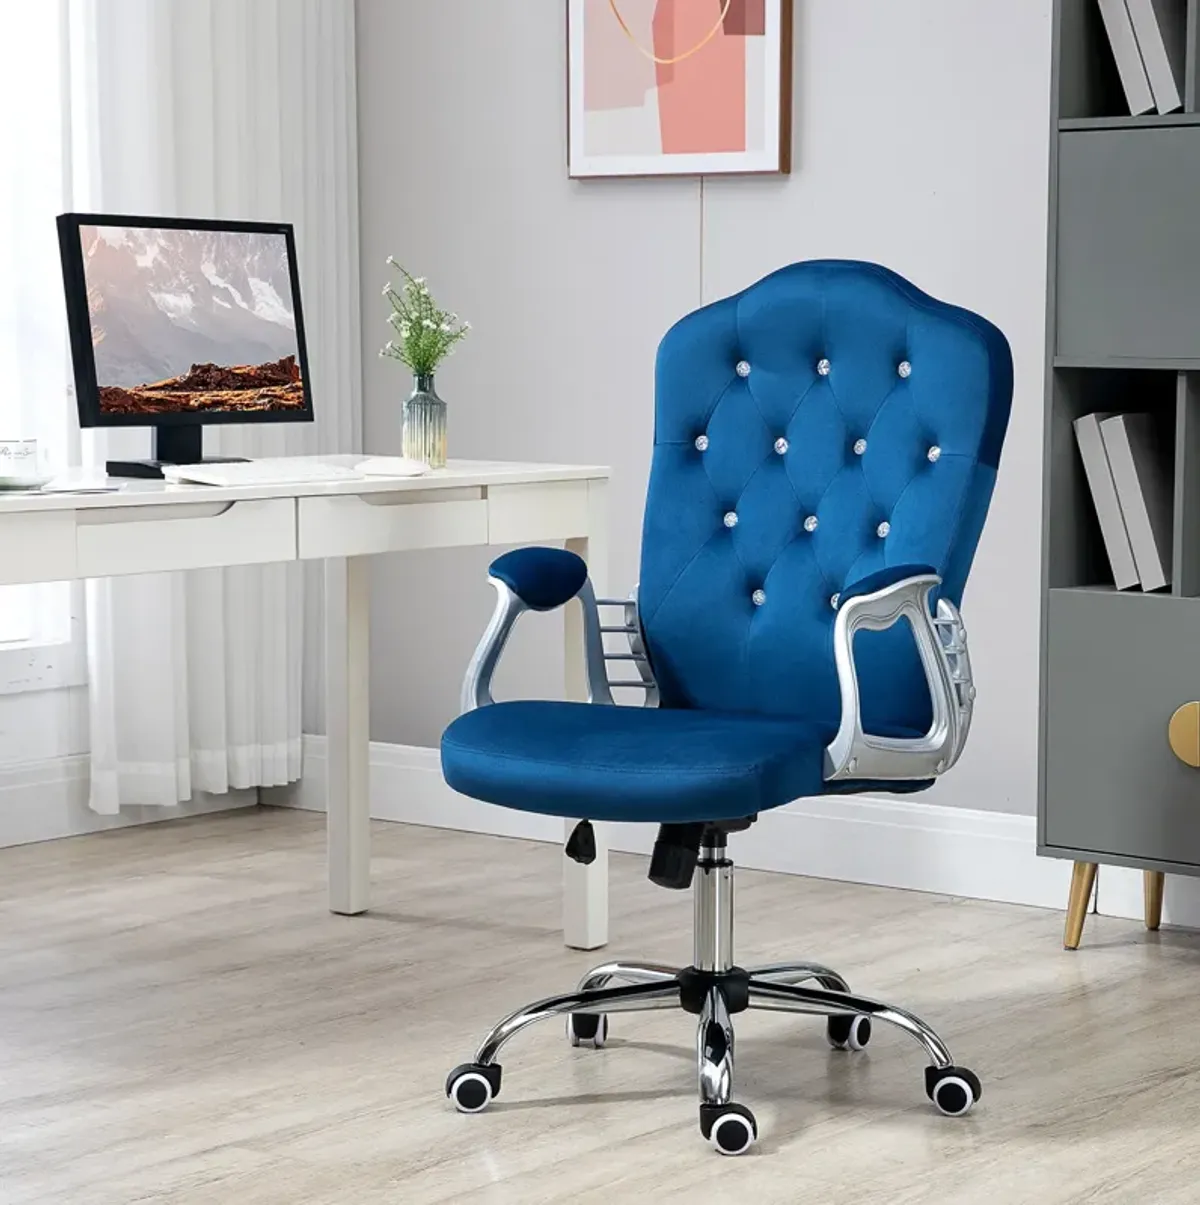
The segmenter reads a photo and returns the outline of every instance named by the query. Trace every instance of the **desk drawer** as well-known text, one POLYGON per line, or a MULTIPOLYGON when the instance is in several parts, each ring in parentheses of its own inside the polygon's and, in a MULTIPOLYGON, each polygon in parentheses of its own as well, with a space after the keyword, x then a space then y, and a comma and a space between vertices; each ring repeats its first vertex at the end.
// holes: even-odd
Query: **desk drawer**
POLYGON ((1178 761, 1168 743, 1168 723, 1178 706, 1200 698, 1200 599, 1084 590, 1052 590, 1049 598, 1044 838, 1048 846, 1200 866, 1200 771, 1178 761))
POLYGON ((487 504, 479 495, 478 488, 449 491, 419 491, 327 497, 304 497, 299 499, 298 522, 299 555, 303 559, 370 555, 385 552, 487 544, 487 504))
POLYGON ((589 535, 588 510, 588 481, 582 480, 493 486, 488 489, 489 523, 489 544, 529 543, 540 541, 557 541, 589 535))
POLYGON ((276 562, 296 559, 296 512, 294 499, 286 498, 221 503, 173 503, 169 505, 94 509, 79 511, 77 533, 78 576, 91 577, 276 562))
POLYGON ((0 584, 35 583, 73 579, 76 575, 75 514, 70 511, 10 514, 0 517, 0 584))

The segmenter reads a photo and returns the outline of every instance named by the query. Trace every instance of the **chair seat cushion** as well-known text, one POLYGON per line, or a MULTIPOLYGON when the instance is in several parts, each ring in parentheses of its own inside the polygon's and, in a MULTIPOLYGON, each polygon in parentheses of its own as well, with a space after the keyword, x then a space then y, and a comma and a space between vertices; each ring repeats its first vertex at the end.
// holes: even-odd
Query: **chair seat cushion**
POLYGON ((802 720, 757 715, 542 701, 514 701, 482 707, 461 715, 444 733, 441 746, 443 773, 450 786, 464 795, 524 811, 597 820, 667 823, 741 818, 822 791, 823 751, 834 732, 802 720))

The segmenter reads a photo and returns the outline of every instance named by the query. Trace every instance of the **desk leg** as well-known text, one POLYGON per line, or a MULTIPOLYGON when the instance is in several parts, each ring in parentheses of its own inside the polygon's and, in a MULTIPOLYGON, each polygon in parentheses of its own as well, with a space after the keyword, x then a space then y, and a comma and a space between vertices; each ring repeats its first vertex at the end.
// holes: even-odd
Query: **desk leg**
POLYGON ((365 912, 369 903, 370 871, 369 752, 369 595, 368 558, 358 557, 326 561, 326 684, 327 778, 327 844, 329 907, 335 913, 350 915, 365 912))
MULTIPOLYGON (((586 867, 563 856, 563 924, 564 942, 569 947, 588 950, 604 946, 608 940, 608 842, 604 824, 595 824, 596 860, 586 867)), ((589 486, 589 537, 567 541, 566 547, 588 561, 590 578, 597 596, 604 596, 607 584, 607 520, 605 482, 591 482, 589 486)), ((567 699, 587 699, 582 609, 576 602, 565 607, 565 686, 567 699)), ((575 822, 567 820, 563 839, 569 835, 575 822)))

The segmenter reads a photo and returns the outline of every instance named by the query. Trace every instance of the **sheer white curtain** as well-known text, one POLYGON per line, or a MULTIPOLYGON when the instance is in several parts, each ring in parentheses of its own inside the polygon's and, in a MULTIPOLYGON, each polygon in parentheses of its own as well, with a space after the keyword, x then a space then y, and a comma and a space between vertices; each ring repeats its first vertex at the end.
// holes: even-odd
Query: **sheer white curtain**
MULTIPOLYGON (((72 208, 104 212, 292 221, 295 225, 317 424, 240 427, 205 432, 208 449, 250 455, 353 450, 361 440, 353 0, 60 0, 70 101, 67 130, 72 208)), ((302 656, 319 652, 317 617, 305 613, 305 572, 296 564, 89 581, 87 607, 93 809, 111 813, 124 804, 176 804, 199 792, 284 784, 300 775, 302 656)), ((148 435, 123 431, 84 435, 84 457, 146 454, 148 435)))
MULTIPOLYGON (((70 457, 69 387, 70 374, 54 216, 63 208, 66 166, 63 152, 64 91, 61 85, 61 15, 55 3, 21 6, 4 12, 5 34, 0 44, 0 132, 0 330, 0 439, 36 438, 49 463, 63 465, 70 457)), ((0 647, 30 650, 70 642, 71 590, 65 586, 0 588, 0 647)))

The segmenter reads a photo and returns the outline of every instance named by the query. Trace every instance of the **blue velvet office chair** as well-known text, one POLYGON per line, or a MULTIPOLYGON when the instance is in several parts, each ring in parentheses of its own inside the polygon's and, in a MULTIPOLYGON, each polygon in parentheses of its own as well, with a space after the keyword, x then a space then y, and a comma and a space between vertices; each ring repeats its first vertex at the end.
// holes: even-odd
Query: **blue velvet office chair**
POLYGON ((732 866, 725 840, 769 808, 821 793, 923 790, 955 764, 967 736, 975 693, 958 606, 989 504, 1012 400, 1012 355, 1001 331, 971 312, 937 301, 886 268, 847 260, 797 263, 680 320, 659 345, 656 372, 656 432, 644 522, 640 586, 630 600, 596 602, 583 561, 563 550, 533 548, 507 553, 490 567, 498 606, 466 676, 462 714, 443 734, 442 763, 447 783, 467 796, 531 812, 581 819, 566 852, 586 862, 593 821, 640 821, 660 826, 649 877, 666 888, 695 887, 694 964, 684 969, 610 962, 585 975, 578 991, 538 1002, 504 1019, 447 1082, 447 1094, 461 1112, 483 1110, 500 1089, 499 1050, 532 1022, 565 1013, 571 1044, 604 1045, 609 1012, 678 1007, 697 1016, 701 1131, 722 1154, 743 1153, 758 1137, 751 1110, 732 1101, 733 1014, 752 1007, 825 1016, 829 1041, 839 1050, 865 1047, 875 1019, 915 1037, 928 1055, 925 1091, 943 1114, 965 1115, 981 1095, 980 1083, 925 1023, 905 1010, 853 994, 838 972, 806 961, 745 970, 733 958, 732 866), (575 598, 584 608, 590 703, 491 700, 489 679, 514 622, 524 610, 548 611, 575 598), (624 632, 651 707, 612 706, 605 633, 624 632), (617 623, 601 621, 600 606, 621 607, 617 623))

